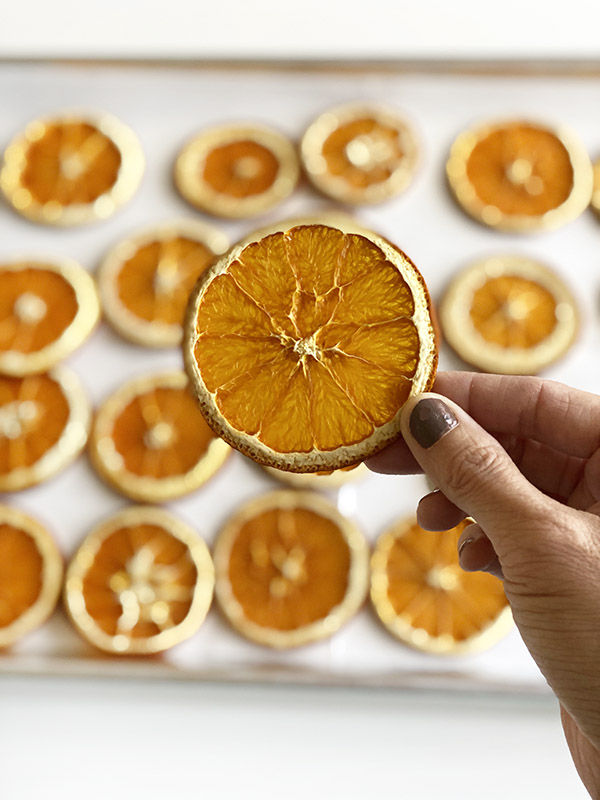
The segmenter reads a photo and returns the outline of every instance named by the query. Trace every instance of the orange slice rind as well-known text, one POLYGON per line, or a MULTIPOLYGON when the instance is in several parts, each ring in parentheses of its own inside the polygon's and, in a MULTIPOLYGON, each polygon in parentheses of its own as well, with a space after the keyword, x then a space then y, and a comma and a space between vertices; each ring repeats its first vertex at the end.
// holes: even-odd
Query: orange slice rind
POLYGON ((352 466, 380 449, 399 435, 401 408, 410 395, 431 388, 438 359, 428 291, 421 276, 408 257, 379 236, 347 233, 322 225, 308 225, 242 242, 204 273, 191 296, 184 337, 184 359, 192 387, 209 424, 227 442, 260 463, 293 472, 316 472, 352 466))
POLYGON ((511 374, 535 374, 562 357, 573 343, 579 326, 579 315, 576 302, 570 290, 558 275, 537 261, 520 256, 496 256, 474 263, 456 276, 444 294, 439 310, 443 334, 448 343, 464 361, 484 371, 511 374))
POLYGON ((481 223, 503 231, 522 232, 554 229, 576 218, 589 204, 593 181, 592 166, 586 150, 573 133, 563 127, 555 129, 545 125, 524 120, 513 120, 487 124, 461 133, 453 143, 446 168, 449 185, 458 202, 467 213, 481 223))
POLYGON ((380 203, 404 191, 412 179, 418 160, 418 143, 410 125, 401 115, 389 108, 364 104, 351 104, 334 108, 322 114, 306 130, 301 143, 301 155, 304 168, 312 184, 321 192, 339 202, 356 205, 380 203))
POLYGON ((219 533, 214 550, 216 582, 215 591, 220 607, 233 627, 249 640, 278 649, 296 647, 331 636, 356 613, 364 601, 368 587, 368 546, 362 534, 352 523, 318 495, 288 490, 270 493, 251 501, 238 510, 219 533))
POLYGON ((214 128, 204 131, 184 146, 177 158, 174 173, 175 185, 185 200, 195 207, 215 216, 234 219, 252 217, 268 211, 290 195, 299 180, 299 164, 295 148, 291 141, 278 132, 264 126, 239 124, 214 128))
POLYGON ((61 591, 63 572, 63 563, 61 555, 51 535, 40 523, 17 509, 0 505, 0 648, 8 647, 25 635, 43 624, 55 609, 61 591))
POLYGON ((216 437, 205 421, 188 389, 188 378, 180 370, 135 378, 121 387, 106 400, 97 412, 90 438, 89 450, 92 463, 102 478, 121 494, 141 502, 165 502, 195 491, 214 475, 223 464, 232 450, 224 441, 216 437))
POLYGON ((123 337, 137 344, 149 347, 173 347, 181 343, 185 310, 189 295, 199 276, 217 255, 222 255, 228 248, 227 238, 217 229, 204 223, 189 220, 159 225, 120 242, 108 253, 99 270, 98 281, 102 306, 108 322, 123 337))
POLYGON ((404 643, 424 652, 439 655, 463 655, 485 650, 509 632, 513 626, 512 615, 504 593, 502 582, 487 573, 465 573, 458 564, 457 543, 461 532, 473 520, 466 520, 448 531, 432 533, 421 529, 413 518, 394 524, 377 539, 371 562, 371 599, 377 615, 389 631, 404 643))
POLYGON ((33 261, 20 261, 0 264, 0 374, 21 376, 46 371, 76 350, 90 334, 98 323, 100 312, 99 299, 93 279, 81 266, 74 262, 49 263, 33 261))
POLYGON ((21 378, 0 376, 0 492, 13 492, 38 484, 52 477, 73 462, 85 447, 91 422, 91 409, 86 395, 77 376, 64 368, 58 367, 48 373, 21 378))
POLYGON ((208 547, 195 531, 182 521, 161 509, 139 506, 126 509, 100 524, 89 533, 67 566, 64 590, 65 607, 74 626, 85 639, 98 648, 112 654, 150 655, 170 648, 195 634, 203 622, 211 604, 214 586, 214 570, 208 547))
POLYGON ((600 160, 597 160, 593 166, 593 190, 591 202, 591 206, 596 213, 600 215, 600 160))
POLYGON ((32 121, 7 147, 0 176, 0 187, 12 207, 20 214, 35 222, 61 226, 71 226, 104 219, 112 215, 118 207, 129 201, 137 189, 144 171, 144 158, 139 141, 131 129, 119 120, 107 114, 71 113, 32 121))

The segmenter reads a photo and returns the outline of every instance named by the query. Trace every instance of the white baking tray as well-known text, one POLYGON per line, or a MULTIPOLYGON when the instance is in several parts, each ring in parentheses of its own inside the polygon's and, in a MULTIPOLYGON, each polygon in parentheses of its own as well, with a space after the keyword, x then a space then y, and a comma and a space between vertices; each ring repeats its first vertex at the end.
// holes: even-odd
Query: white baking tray
MULTIPOLYGON (((345 69, 249 65, 71 64, 8 62, 0 65, 0 141, 3 147, 33 117, 62 110, 87 109, 111 111, 139 134, 147 159, 147 173, 133 202, 108 221, 73 230, 44 229, 19 218, 5 204, 0 209, 0 259, 26 255, 60 259, 70 256, 92 272, 108 249, 121 238, 151 224, 198 215, 179 198, 172 186, 171 170, 178 147, 198 129, 219 122, 252 120, 267 123, 296 139, 315 116, 331 105, 358 100, 384 102, 402 110, 415 126, 422 143, 422 160, 414 182, 402 196, 380 207, 362 210, 357 216, 403 248, 422 271, 435 300, 452 274, 469 260, 498 252, 520 253, 544 260, 569 282, 582 308, 583 324, 580 338, 567 357, 545 375, 589 391, 600 391, 598 303, 600 223, 590 211, 561 230, 524 237, 490 231, 467 218, 453 202, 445 185, 444 166, 450 144, 459 130, 483 118, 521 116, 574 127, 593 157, 600 153, 600 83, 595 70, 570 71, 564 75, 512 70, 510 74, 480 74, 436 66, 345 69)), ((281 682, 391 687, 550 693, 516 631, 487 652, 469 657, 433 657, 414 652, 391 638, 367 606, 331 640, 278 654, 246 641, 229 628, 214 606, 198 635, 161 657, 142 661, 97 655, 71 628, 60 611, 42 628, 0 656, 0 672, 203 680, 281 682)), ((59 476, 41 486, 0 499, 39 517, 52 530, 67 558, 94 523, 129 504, 97 479, 85 456, 59 476)), ((95 405, 131 376, 183 365, 179 351, 148 351, 123 341, 104 325, 68 362, 82 379, 95 405)), ((168 505, 211 543, 226 517, 244 500, 279 484, 236 452, 218 475, 196 494, 168 505)), ((355 518, 371 541, 395 518, 412 514, 426 487, 423 477, 372 476, 329 495, 342 512, 355 518)), ((304 185, 282 207, 254 222, 216 223, 233 241, 253 228, 289 216, 317 213, 328 205, 304 185)), ((462 368, 451 353, 442 348, 441 369, 462 368)))

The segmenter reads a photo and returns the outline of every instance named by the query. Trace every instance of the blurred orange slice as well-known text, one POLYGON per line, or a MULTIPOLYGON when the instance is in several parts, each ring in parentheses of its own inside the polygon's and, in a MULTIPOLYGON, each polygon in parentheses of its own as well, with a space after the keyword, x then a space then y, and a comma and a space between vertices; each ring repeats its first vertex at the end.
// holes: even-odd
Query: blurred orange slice
POLYGON ((359 609, 365 598, 368 587, 368 545, 359 530, 318 495, 291 491, 280 491, 256 498, 239 509, 220 532, 214 550, 217 598, 224 613, 233 626, 248 639, 276 648, 294 647, 331 636, 359 609))
POLYGON ((0 505, 0 649, 9 646, 26 634, 42 625, 55 609, 61 589, 63 572, 62 558, 52 537, 40 523, 16 509, 0 505))
POLYGON ((0 263, 0 374, 24 375, 46 371, 78 348, 96 326, 100 312, 98 297, 93 279, 84 269, 74 262, 56 264, 37 262, 0 263))
POLYGON ((360 104, 351 104, 332 109, 319 116, 309 127, 302 138, 301 149, 302 161, 306 172, 313 185, 324 194, 340 202, 357 205, 379 203, 405 190, 412 178, 418 161, 418 145, 414 134, 408 122, 393 110, 384 107, 360 104))
POLYGON ((128 201, 138 188, 144 169, 144 157, 137 137, 126 125, 109 115, 81 115, 68 114, 32 121, 11 143, 4 153, 4 162, 0 175, 0 187, 15 210, 32 221, 54 225, 71 226, 109 217, 121 205, 128 201))
POLYGON ((408 645, 433 654, 464 654, 482 650, 492 645, 512 628, 512 615, 505 596, 502 581, 486 573, 465 573, 458 564, 457 543, 461 533, 472 520, 466 520, 450 530, 434 533, 423 530, 412 519, 394 525, 378 539, 371 561, 371 598, 378 616, 392 634, 408 645))
POLYGON ((195 221, 187 221, 158 226, 121 242, 111 250, 100 267, 98 279, 103 309, 109 322, 118 333, 137 344, 150 347, 168 347, 180 344, 182 337, 182 324, 189 295, 198 278, 216 256, 224 253, 229 245, 225 235, 213 227, 195 221))
POLYGON ((195 634, 203 622, 211 603, 214 586, 214 570, 208 547, 192 528, 167 512, 151 507, 130 507, 98 525, 83 541, 67 568, 64 592, 65 606, 75 627, 91 644, 109 653, 146 655, 164 651, 195 634))
POLYGON ((569 349, 577 334, 579 316, 575 299, 566 285, 556 274, 540 263, 527 258, 514 256, 498 256, 476 262, 457 275, 448 288, 440 305, 440 318, 444 335, 448 343, 464 361, 485 371, 512 374, 535 374, 561 357, 569 349))
POLYGON ((339 488, 344 485, 363 480, 371 473, 364 463, 354 466, 327 472, 315 473, 294 473, 270 467, 265 468, 268 473, 277 480, 299 489, 323 491, 339 488))
POLYGON ((502 230, 521 232, 556 228, 580 215, 590 202, 593 180, 591 163, 585 148, 571 132, 562 128, 555 130, 547 126, 525 121, 516 120, 488 124, 461 133, 453 143, 446 170, 450 186, 460 204, 467 213, 482 223, 502 230))
POLYGON ((592 198, 591 202, 593 210, 598 214, 600 214, 600 160, 597 160, 594 165, 593 169, 594 173, 592 198))
POLYGON ((206 419, 214 430, 233 446, 260 463, 294 472, 316 472, 351 466, 380 449, 399 434, 400 409, 411 394, 431 388, 438 360, 428 292, 420 273, 402 252, 374 234, 352 235, 324 225, 301 226, 238 245, 203 274, 191 296, 184 340, 186 369, 206 419))
POLYGON ((247 218, 266 212, 288 197, 296 186, 299 175, 299 165, 294 145, 283 135, 267 127, 252 125, 234 125, 209 129, 194 138, 181 150, 176 162, 174 176, 176 187, 187 202, 199 209, 215 216, 227 218, 247 218))
POLYGON ((163 502, 189 493, 199 488, 222 466, 230 452, 229 446, 215 435, 206 423, 194 399, 188 390, 188 380, 184 372, 176 371, 133 379, 123 386, 107 399, 97 413, 92 430, 89 449, 92 462, 100 475, 114 488, 125 496, 144 502, 163 502))
POLYGON ((0 492, 17 491, 37 484, 53 476, 74 461, 85 446, 91 421, 91 410, 86 396, 76 375, 63 368, 55 368, 52 372, 23 378, 0 376, 0 492))

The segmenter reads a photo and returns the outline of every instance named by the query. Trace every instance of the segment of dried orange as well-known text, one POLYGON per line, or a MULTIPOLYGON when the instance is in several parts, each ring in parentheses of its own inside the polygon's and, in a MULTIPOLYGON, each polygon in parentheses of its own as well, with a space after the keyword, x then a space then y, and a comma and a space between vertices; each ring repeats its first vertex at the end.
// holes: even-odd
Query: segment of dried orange
POLYGON ((391 109, 372 105, 350 104, 329 110, 316 119, 305 132, 301 145, 302 162, 309 178, 318 190, 338 201, 355 205, 379 203, 403 191, 408 185, 414 173, 418 158, 418 145, 414 134, 408 122, 391 109))
POLYGON ((420 273, 402 252, 374 234, 356 235, 322 225, 308 225, 238 244, 203 275, 190 299, 184 342, 186 368, 208 423, 229 443, 260 463, 294 472, 317 472, 353 465, 382 448, 399 434, 400 409, 411 394, 430 389, 438 360, 428 292, 420 273))
POLYGON ((147 655, 163 651, 192 636, 204 621, 212 600, 214 585, 214 568, 207 546, 194 530, 182 521, 161 509, 140 506, 126 509, 100 524, 85 539, 67 567, 64 591, 65 607, 77 630, 93 645, 109 653, 147 655))
POLYGON ((69 261, 56 264, 26 261, 0 264, 0 373, 12 375, 24 375, 46 371, 75 350, 87 338, 98 322, 100 311, 98 296, 93 279, 84 269, 74 262, 69 261))
POLYGON ((17 491, 39 483, 51 477, 70 464, 80 453, 86 444, 91 418, 91 408, 77 376, 63 368, 56 368, 48 373, 23 378, 0 376, 0 492, 17 491))
POLYGON ((109 217, 121 205, 128 201, 136 191, 144 170, 144 157, 137 137, 127 126, 110 115, 104 114, 99 116, 68 114, 31 122, 10 144, 4 153, 4 164, 0 173, 0 187, 15 210, 35 222, 65 226, 75 225, 109 217))
POLYGON ((450 186, 462 208, 478 221, 501 230, 521 232, 555 228, 577 217, 589 204, 593 180, 591 163, 585 148, 571 132, 564 129, 554 130, 546 126, 525 121, 509 121, 486 125, 461 133, 453 143, 446 169, 450 186))
POLYGON ((295 473, 270 467, 265 467, 268 473, 276 479, 299 489, 324 490, 336 489, 346 484, 365 479, 370 473, 366 465, 361 463, 355 466, 329 471, 313 473, 295 473))
POLYGON ((220 532, 214 548, 217 599, 227 618, 238 631, 251 640, 276 648, 290 648, 325 638, 335 633, 362 605, 368 589, 368 544, 358 529, 320 496, 302 492, 279 491, 254 499, 239 509, 220 532))
POLYGON ((247 218, 266 212, 289 196, 295 187, 299 176, 299 165, 294 145, 283 135, 267 127, 248 125, 236 125, 210 129, 193 138, 181 151, 176 162, 174 176, 176 187, 184 198, 193 206, 216 216, 228 218, 247 218))
POLYGON ((51 535, 40 523, 18 510, 0 504, 0 648, 9 646, 26 634, 42 625, 51 614, 57 603, 62 583, 63 569, 62 558, 51 535))
POLYGON ((460 534, 472 520, 466 520, 450 530, 434 533, 422 530, 413 519, 395 524, 378 539, 371 561, 371 598, 378 616, 393 635, 415 648, 434 654, 464 654, 487 649, 512 628, 512 616, 504 592, 502 582, 487 573, 465 573, 458 564, 457 544, 460 534))
POLYGON ((574 341, 578 327, 578 314, 576 302, 569 289, 557 275, 540 263, 527 258, 514 256, 497 256, 474 263, 454 278, 443 297, 440 307, 440 318, 445 338, 462 359, 484 371, 512 374, 535 374, 562 356, 574 341))
POLYGON ((92 430, 89 449, 92 462, 99 473, 110 485, 125 496, 144 502, 164 502, 194 491, 207 481, 223 464, 230 452, 229 446, 215 435, 206 423, 188 387, 188 380, 184 372, 176 371, 133 379, 119 389, 107 399, 97 413, 92 430))
POLYGON ((224 253, 229 248, 226 236, 211 226, 196 221, 183 221, 158 226, 122 241, 110 251, 100 267, 98 278, 102 306, 108 321, 118 333, 137 344, 150 347, 168 347, 180 344, 182 337, 182 324, 189 295, 198 278, 216 256, 224 253))

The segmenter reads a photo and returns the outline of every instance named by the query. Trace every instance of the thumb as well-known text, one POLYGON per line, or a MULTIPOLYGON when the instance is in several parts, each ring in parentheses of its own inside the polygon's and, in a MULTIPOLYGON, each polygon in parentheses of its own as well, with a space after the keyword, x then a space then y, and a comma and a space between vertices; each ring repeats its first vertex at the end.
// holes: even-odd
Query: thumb
POLYGON ((449 500, 477 521, 490 540, 506 574, 505 556, 510 553, 510 561, 522 561, 523 549, 547 545, 548 537, 547 523, 548 505, 554 503, 529 483, 497 441, 458 406, 440 395, 428 393, 412 397, 404 407, 401 420, 403 436, 408 446, 424 471, 449 500))

